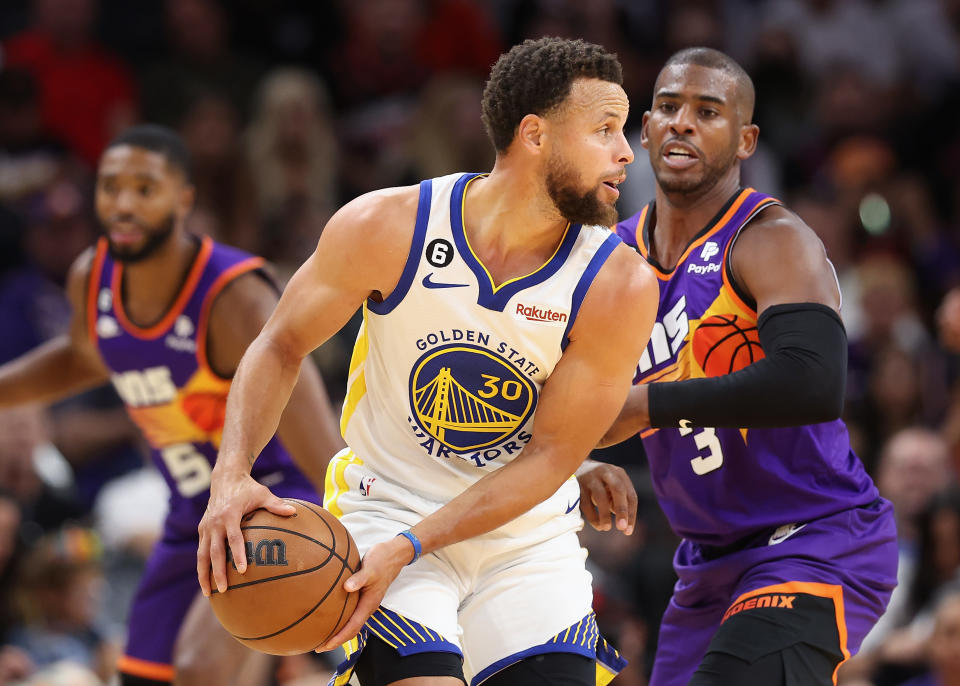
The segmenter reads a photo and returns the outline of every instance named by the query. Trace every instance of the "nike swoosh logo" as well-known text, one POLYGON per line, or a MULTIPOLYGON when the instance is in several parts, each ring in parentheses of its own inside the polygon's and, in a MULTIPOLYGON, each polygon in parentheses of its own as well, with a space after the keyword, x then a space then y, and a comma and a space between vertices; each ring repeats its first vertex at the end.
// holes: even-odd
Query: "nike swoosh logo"
POLYGON ((577 507, 580 502, 580 498, 579 497, 571 504, 568 503, 568 506, 566 510, 565 509, 565 514, 571 513, 577 507))
POLYGON ((451 288, 466 287, 470 284, 448 283, 435 282, 431 278, 434 274, 431 272, 424 277, 422 281, 423 286, 432 289, 451 288))
POLYGON ((790 524, 779 528, 769 537, 768 545, 775 545, 782 542, 804 528, 807 524, 790 524))

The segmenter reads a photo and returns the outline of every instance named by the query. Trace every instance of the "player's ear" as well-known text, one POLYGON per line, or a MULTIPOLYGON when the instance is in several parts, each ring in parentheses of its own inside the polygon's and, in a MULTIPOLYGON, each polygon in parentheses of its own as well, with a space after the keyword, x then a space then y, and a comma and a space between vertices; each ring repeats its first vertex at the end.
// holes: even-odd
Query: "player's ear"
POLYGON ((178 205, 176 209, 177 213, 181 220, 185 218, 192 210, 194 206, 196 198, 196 187, 189 183, 185 183, 180 190, 179 194, 178 205))
POLYGON ((649 149, 648 127, 648 123, 651 115, 651 111, 645 111, 642 117, 642 122, 641 126, 640 139, 641 146, 645 149, 649 149))
POLYGON ((759 135, 759 127, 754 124, 746 124, 741 126, 740 131, 740 135, 737 153, 738 160, 745 160, 753 155, 756 149, 759 135))
POLYGON ((543 147, 547 124, 546 120, 541 116, 534 114, 527 114, 521 121, 518 127, 515 141, 530 152, 539 155, 543 147))

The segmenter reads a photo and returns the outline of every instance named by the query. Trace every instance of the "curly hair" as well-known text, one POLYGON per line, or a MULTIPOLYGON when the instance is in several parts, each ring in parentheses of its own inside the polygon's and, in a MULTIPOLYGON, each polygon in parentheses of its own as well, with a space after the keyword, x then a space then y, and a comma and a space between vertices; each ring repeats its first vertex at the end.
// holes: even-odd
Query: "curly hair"
POLYGON ((534 40, 527 40, 502 54, 492 69, 484 90, 482 101, 482 118, 488 134, 498 154, 507 150, 521 121, 528 114, 545 115, 561 104, 570 93, 573 82, 579 78, 594 78, 622 85, 622 68, 616 55, 608 52, 602 47, 580 39, 572 40, 554 37, 547 37, 534 40))

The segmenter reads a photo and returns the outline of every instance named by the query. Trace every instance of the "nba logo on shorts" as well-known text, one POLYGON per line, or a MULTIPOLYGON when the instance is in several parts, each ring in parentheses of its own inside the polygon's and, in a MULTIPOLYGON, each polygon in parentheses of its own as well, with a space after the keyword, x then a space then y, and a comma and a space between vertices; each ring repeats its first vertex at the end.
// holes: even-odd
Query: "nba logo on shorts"
POLYGON ((370 491, 373 483, 376 481, 376 477, 371 476, 367 476, 362 478, 359 485, 359 491, 362 496, 366 496, 370 495, 370 491))

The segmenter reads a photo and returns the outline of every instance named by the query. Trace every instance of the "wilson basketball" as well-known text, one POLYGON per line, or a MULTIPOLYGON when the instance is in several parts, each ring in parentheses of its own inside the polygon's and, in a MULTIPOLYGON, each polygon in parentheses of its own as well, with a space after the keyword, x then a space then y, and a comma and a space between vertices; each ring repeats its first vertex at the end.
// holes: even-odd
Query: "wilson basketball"
POLYGON ((229 556, 227 563, 228 589, 221 594, 213 587, 210 599, 213 610, 220 622, 235 638, 251 648, 270 654, 287 655, 308 652, 323 644, 345 624, 357 605, 359 593, 346 593, 342 584, 359 568, 360 558, 356 544, 344 526, 331 514, 320 506, 300 500, 286 498, 298 511, 289 517, 275 515, 262 508, 245 516, 241 524, 246 549, 247 567, 246 573, 240 576, 229 556))
POLYGON ((692 343, 694 357, 707 377, 719 376, 737 371, 765 357, 759 341, 756 324, 736 315, 722 314, 708 317, 700 322, 693 336, 692 343))

